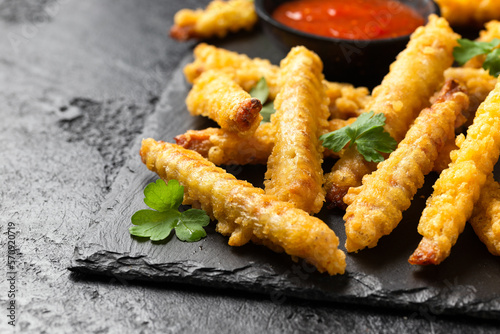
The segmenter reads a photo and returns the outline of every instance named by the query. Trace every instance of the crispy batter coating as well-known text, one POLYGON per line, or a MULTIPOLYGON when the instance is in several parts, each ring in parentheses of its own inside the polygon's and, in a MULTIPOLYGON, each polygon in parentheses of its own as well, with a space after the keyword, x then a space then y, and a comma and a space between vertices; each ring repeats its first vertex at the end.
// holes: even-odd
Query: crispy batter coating
POLYGON ((465 26, 469 25, 474 26, 479 26, 488 21, 500 18, 500 2, 497 0, 477 0, 473 1, 469 0, 436 0, 436 2, 440 7, 442 16, 448 20, 452 26, 465 26))
MULTIPOLYGON (((395 140, 401 141, 416 115, 426 106, 430 98, 442 82, 444 78, 443 73, 453 62, 452 50, 457 44, 458 35, 453 32, 445 19, 431 15, 426 26, 418 28, 412 35, 410 41, 405 50, 400 53, 395 62, 390 66, 390 71, 383 80, 380 86, 376 87, 373 92, 373 99, 364 110, 368 111, 372 110, 376 113, 383 113, 386 117, 386 129, 395 140)), ((349 188, 361 185, 362 177, 375 169, 376 164, 366 162, 353 146, 340 152, 341 157, 326 177, 325 188, 327 192, 326 198, 334 206, 345 207, 343 199, 349 188)))
MULTIPOLYGON (((467 128, 472 123, 475 112, 479 106, 486 98, 490 92, 494 89, 497 79, 490 75, 488 72, 481 68, 452 67, 445 71, 445 80, 457 80, 461 85, 465 86, 468 93, 470 103, 468 108, 463 113, 464 118, 460 118, 456 119, 464 122, 455 124, 456 128, 460 131, 461 127, 467 128)), ((435 162, 433 170, 439 173, 446 169, 451 161, 450 154, 452 151, 458 149, 454 139, 454 138, 446 143, 439 153, 437 160, 435 162)))
POLYGON ((274 196, 264 194, 262 189, 254 187, 246 181, 237 180, 234 176, 217 167, 194 151, 187 150, 177 145, 163 142, 157 142, 152 139, 145 139, 142 144, 141 153, 142 160, 150 170, 155 171, 163 180, 176 179, 185 187, 185 196, 189 201, 198 201, 203 209, 211 216, 219 221, 216 229, 224 234, 225 225, 236 225, 229 240, 229 245, 240 245, 246 243, 253 235, 265 244, 271 243, 280 247, 291 256, 303 258, 315 266, 321 272, 327 272, 331 275, 344 273, 345 267, 345 255, 338 247, 339 240, 335 234, 325 223, 288 203, 277 200, 274 196))
MULTIPOLYGON (((481 30, 479 36, 478 41, 487 42, 491 41, 496 38, 500 39, 500 21, 494 20, 485 24, 485 30, 481 30)), ((467 67, 477 68, 481 68, 486 58, 486 55, 480 55, 473 58, 467 62, 464 66, 467 67)))
POLYGON ((496 38, 500 38, 500 21, 496 20, 491 20, 485 24, 485 29, 480 31, 479 37, 478 40, 481 41, 491 41, 496 38))
POLYGON ((274 102, 276 113, 272 115, 271 123, 276 126, 275 144, 268 160, 268 167, 264 182, 266 193, 274 195, 280 200, 290 202, 306 212, 313 213, 319 212, 324 202, 322 159, 323 148, 318 138, 328 126, 328 100, 323 85, 322 62, 318 56, 304 47, 294 47, 281 64, 280 84, 281 88, 274 102))
POLYGON ((174 15, 174 25, 170 31, 170 36, 175 39, 183 41, 193 38, 207 38, 216 36, 221 38, 226 36, 228 32, 235 32, 242 29, 250 30, 257 21, 257 17, 254 6, 253 0, 230 0, 226 1, 214 0, 204 9, 199 9, 195 10, 185 9, 181 10, 174 15))
POLYGON ((241 54, 203 43, 201 43, 194 48, 194 61, 184 67, 184 74, 187 80, 191 83, 204 72, 210 70, 222 70, 232 74, 235 82, 248 92, 263 76, 266 80, 269 88, 269 95, 271 99, 274 99, 279 90, 278 83, 279 67, 270 63, 268 59, 255 58, 251 59, 247 55, 241 54))
POLYGON ((344 200, 348 207, 344 216, 347 238, 345 246, 348 252, 355 252, 367 247, 375 247, 382 236, 390 234, 402 219, 402 212, 409 208, 414 195, 424 185, 424 178, 431 170, 439 151, 448 138, 455 138, 455 119, 468 104, 468 98, 457 82, 448 81, 441 91, 439 97, 431 107, 423 110, 398 146, 396 150, 390 154, 389 158, 379 164, 377 170, 370 174, 364 176, 362 186, 350 189, 344 200))
MULTIPOLYGON (((216 165, 223 165, 234 164, 238 165, 255 164, 266 164, 274 146, 275 130, 271 123, 262 123, 252 135, 245 137, 241 137, 233 132, 229 132, 219 128, 209 128, 201 130, 190 130, 185 133, 175 137, 176 143, 184 148, 196 151, 216 165)), ((325 133, 337 130, 354 122, 357 118, 351 118, 347 120, 335 119, 328 121, 329 126, 325 133)), ((337 153, 325 148, 324 157, 338 157, 337 153)))
POLYGON ((485 183, 487 176, 491 174, 500 154, 500 110, 500 82, 477 110, 473 123, 468 129, 466 138, 462 135, 457 136, 457 144, 459 149, 451 154, 452 161, 448 169, 444 170, 435 184, 432 196, 428 199, 426 207, 423 212, 418 227, 418 231, 423 237, 418 247, 409 259, 409 263, 422 265, 433 264, 438 264, 447 258, 459 235, 463 230, 466 221, 470 218, 474 205, 479 198, 481 190, 485 183))
POLYGON ((500 184, 494 180, 493 175, 490 174, 482 191, 479 199, 475 207, 471 218, 469 221, 478 237, 487 247, 490 253, 497 256, 500 256, 500 184))
POLYGON ((459 148, 457 146, 455 143, 455 138, 452 139, 446 142, 438 153, 438 157, 436 159, 434 163, 433 170, 435 172, 440 173, 447 168, 451 162, 451 156, 450 158, 451 152, 459 148))
POLYGON ((488 95, 494 88, 497 82, 496 78, 492 76, 485 70, 481 68, 452 67, 445 71, 445 80, 455 80, 466 87, 470 101, 469 107, 464 114, 464 117, 471 120, 465 125, 467 126, 471 124, 475 112, 481 103, 485 100, 488 95))
MULTIPOLYGON (((184 73, 187 80, 192 83, 202 72, 212 69, 222 70, 232 73, 235 81, 244 89, 248 91, 263 77, 265 78, 269 88, 269 97, 272 101, 276 96, 279 90, 278 80, 279 72, 279 67, 272 64, 266 59, 254 58, 252 59, 245 55, 201 43, 194 50, 194 62, 187 65, 184 69, 184 73)), ((330 100, 329 106, 332 118, 340 118, 345 119, 359 115, 371 99, 369 91, 366 87, 355 87, 351 84, 343 83, 327 82, 325 79, 326 89, 326 93, 330 100)))
POLYGON ((331 82, 326 81, 326 93, 330 100, 329 110, 330 109, 331 118, 342 119, 347 119, 358 116, 363 112, 367 105, 371 102, 372 98, 367 87, 355 87, 351 84, 331 82))
POLYGON ((253 98, 236 83, 228 74, 217 71, 206 71, 196 80, 186 99, 187 108, 192 115, 201 115, 206 116, 217 122, 224 129, 244 135, 252 134, 256 130, 262 119, 260 112, 262 105, 258 99, 253 98))
POLYGON ((248 164, 266 164, 274 145, 274 127, 269 123, 264 123, 259 126, 253 135, 243 138, 234 133, 217 128, 210 128, 202 130, 190 130, 184 134, 175 137, 176 143, 184 148, 196 151, 216 165, 231 164, 243 165, 248 164))

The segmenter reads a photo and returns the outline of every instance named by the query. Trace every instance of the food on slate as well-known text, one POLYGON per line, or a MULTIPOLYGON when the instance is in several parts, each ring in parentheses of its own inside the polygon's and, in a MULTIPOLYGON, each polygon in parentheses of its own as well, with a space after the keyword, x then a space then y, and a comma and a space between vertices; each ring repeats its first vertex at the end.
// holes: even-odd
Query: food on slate
MULTIPOLYGON (((441 173, 420 220, 418 231, 424 237, 408 262, 415 264, 439 264, 447 257, 469 218, 476 233, 493 255, 500 255, 500 185, 494 181, 492 172, 500 151, 500 83, 494 78, 500 71, 500 25, 498 21, 489 22, 477 42, 459 39, 445 19, 430 15, 428 24, 414 32, 406 49, 399 55, 381 84, 370 94, 366 88, 323 80, 321 60, 312 52, 303 47, 294 48, 278 67, 264 59, 254 58, 205 44, 198 45, 194 51, 194 62, 184 68, 186 79, 194 85, 186 101, 189 110, 195 115, 205 115, 217 120, 222 127, 189 131, 174 138, 179 145, 145 139, 140 154, 146 166, 165 180, 176 180, 185 187, 184 203, 202 207, 217 223, 216 231, 229 237, 229 246, 240 246, 250 241, 310 262, 321 272, 339 274, 345 271, 345 255, 338 247, 338 238, 326 224, 306 212, 317 213, 323 204, 321 185, 325 180, 321 166, 323 156, 336 156, 335 152, 320 147, 318 143, 339 152, 340 158, 327 176, 325 188, 329 198, 338 205, 348 204, 345 216, 348 251, 357 251, 366 247, 374 247, 382 236, 390 233, 397 225, 427 173, 432 169, 441 173), (234 177, 215 165, 268 163, 266 192, 234 177), (250 95, 267 101, 262 114, 271 115, 271 124, 260 118, 250 95), (454 141, 454 133, 468 127, 467 138, 460 134, 454 141), (243 108, 243 122, 231 123, 243 108), (465 66, 450 68, 454 58, 465 66), (389 154, 397 144, 401 140, 397 150, 389 154)), ((156 238, 165 233, 165 225, 183 228, 173 224, 170 215, 162 226, 147 220, 136 221, 140 233, 156 238)), ((197 224, 201 238, 205 222, 202 218, 197 224)))
POLYGON ((250 30, 254 26, 257 21, 257 16, 255 12, 253 0, 230 0, 226 1, 218 0, 214 0, 204 9, 191 10, 189 9, 183 9, 176 13, 174 17, 174 25, 169 32, 171 37, 182 41, 194 38, 200 39, 214 37, 224 37, 230 32, 234 32, 244 29, 250 30))
POLYGON ((259 113, 262 108, 262 103, 257 99, 251 97, 249 93, 243 90, 239 85, 234 82, 229 74, 214 70, 204 72, 201 76, 196 79, 194 84, 186 99, 187 108, 192 115, 201 115, 206 116, 217 122, 223 129, 245 135, 253 134, 263 118, 259 113))
POLYGON ((244 244, 253 239, 258 243, 262 243, 276 250, 280 248, 293 257, 300 257, 312 264, 321 272, 327 272, 331 275, 345 273, 345 255, 338 247, 339 241, 334 232, 322 221, 297 208, 293 204, 277 200, 275 196, 264 194, 264 190, 254 187, 247 182, 239 180, 207 160, 197 153, 173 144, 147 139, 143 141, 140 153, 143 161, 149 169, 155 172, 164 180, 176 179, 185 187, 185 204, 191 204, 195 201, 199 202, 202 209, 218 221, 217 230, 224 235, 230 235, 229 244, 235 246, 244 244))
POLYGON ((467 136, 459 135, 457 139, 458 150, 452 152, 451 157, 452 161, 449 167, 443 171, 434 186, 434 192, 427 202, 418 226, 418 231, 423 237, 419 245, 410 258, 410 264, 438 264, 448 257, 452 247, 456 242, 459 235, 463 230, 466 222, 471 216, 474 204, 479 199, 480 193, 486 181, 487 176, 492 173, 494 166, 498 159, 500 150, 500 108, 500 82, 477 110, 473 123, 467 130, 467 136))
POLYGON ((318 138, 328 126, 327 120, 329 116, 328 101, 323 84, 323 65, 320 59, 316 54, 301 46, 293 48, 281 63, 281 69, 279 85, 281 88, 274 102, 276 113, 271 117, 271 122, 276 128, 275 144, 268 160, 264 184, 266 193, 274 195, 280 200, 291 202, 298 208, 310 213, 315 213, 319 212, 324 203, 323 177, 322 163, 323 159, 323 148, 318 138))
MULTIPOLYGON (((399 54, 380 86, 374 88, 372 101, 366 106, 365 110, 384 114, 387 119, 386 128, 390 135, 398 141, 402 140, 411 123, 420 111, 429 104, 428 100, 443 81, 443 71, 453 63, 452 50, 457 44, 458 35, 452 31, 445 19, 430 15, 428 24, 424 27, 419 27, 412 35, 406 49, 399 54)), ((346 207, 343 198, 349 188, 359 186, 364 175, 372 172, 376 168, 376 164, 368 162, 351 146, 340 153, 341 158, 336 163, 330 173, 326 175, 325 187, 327 194, 326 199, 335 206, 346 207)))
POLYGON ((455 138, 455 120, 468 105, 468 97, 456 82, 450 81, 442 88, 439 96, 432 106, 423 110, 419 115, 395 151, 390 154, 389 158, 379 164, 376 171, 363 177, 362 186, 350 189, 344 200, 348 206, 344 218, 347 238, 345 248, 350 252, 356 252, 366 247, 374 247, 382 236, 387 235, 398 225, 402 218, 402 212, 409 208, 414 195, 424 185, 424 178, 432 169, 434 161, 447 138, 455 138))

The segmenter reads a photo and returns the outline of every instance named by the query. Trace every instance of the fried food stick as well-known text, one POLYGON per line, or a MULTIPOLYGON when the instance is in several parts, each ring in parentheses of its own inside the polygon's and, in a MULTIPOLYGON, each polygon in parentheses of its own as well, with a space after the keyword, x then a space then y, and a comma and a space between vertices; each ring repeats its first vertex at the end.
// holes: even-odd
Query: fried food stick
POLYGON ((466 0, 436 0, 441 10, 442 16, 448 20, 451 25, 462 26, 472 25, 473 26, 478 26, 490 20, 500 18, 500 2, 497 0, 478 0, 474 1, 466 0))
POLYGON ((497 256, 500 256, 500 184, 493 179, 493 174, 490 174, 482 191, 479 199, 475 207, 471 218, 469 221, 479 239, 486 245, 490 253, 497 256))
MULTIPOLYGON (((460 122, 456 124, 456 128, 467 127, 471 124, 475 113, 480 104, 484 101, 490 92, 494 89, 497 79, 490 75, 488 72, 481 68, 452 67, 445 71, 445 80, 455 80, 465 87, 469 97, 469 107, 463 113, 464 118, 459 118, 460 122)), ((435 162, 433 170, 439 173, 446 169, 451 161, 450 155, 451 151, 458 149, 454 139, 447 141, 439 153, 437 160, 435 162)))
MULTIPOLYGON (((229 132, 219 128, 209 128, 201 130, 190 130, 183 134, 179 135, 174 138, 177 144, 187 149, 196 151, 216 165, 234 164, 238 165, 255 164, 266 164, 274 145, 275 131, 271 123, 262 123, 252 135, 245 137, 241 137, 233 132, 229 132)), ((337 130, 354 122, 357 118, 351 118, 347 120, 335 119, 328 121, 329 127, 325 133, 337 130)), ((325 150, 323 155, 331 157, 337 157, 336 153, 330 150, 325 150)))
POLYGON ((261 101, 252 97, 237 84, 233 81, 230 75, 216 71, 206 71, 195 82, 186 99, 187 108, 192 115, 201 115, 209 117, 215 121, 224 129, 244 135, 252 134, 256 130, 262 119, 260 112, 262 106, 261 101))
POLYGON ((328 102, 323 85, 322 62, 318 56, 304 47, 294 47, 281 63, 280 85, 281 89, 274 102, 276 113, 272 115, 271 122, 276 128, 275 144, 268 160, 264 183, 266 193, 274 195, 280 200, 293 203, 297 207, 309 213, 315 213, 319 212, 324 202, 323 177, 322 163, 323 159, 323 148, 318 138, 328 126, 328 102))
POLYGON ((213 0, 206 8, 205 10, 201 9, 194 10, 186 9, 181 10, 174 15, 174 24, 170 31, 170 36, 175 39, 183 41, 193 38, 207 38, 217 36, 221 38, 226 36, 228 32, 235 32, 242 29, 250 30, 257 21, 257 17, 252 0, 231 0, 225 1, 217 0, 213 0))
POLYGON ((237 84, 247 91, 250 91, 263 76, 265 78, 269 88, 269 95, 271 99, 274 99, 279 90, 278 83, 279 67, 270 63, 268 59, 255 58, 251 59, 247 55, 241 54, 203 43, 201 43, 195 47, 193 52, 195 61, 185 66, 184 70, 184 74, 188 82, 193 83, 195 79, 208 70, 219 70, 226 71, 232 74, 237 84))
MULTIPOLYGON (((274 100, 280 88, 278 84, 279 67, 270 63, 269 60, 258 58, 252 59, 245 55, 219 48, 203 43, 201 43, 194 48, 194 62, 185 66, 184 73, 187 80, 191 83, 205 71, 213 69, 225 71, 229 72, 240 86, 247 91, 250 91, 263 76, 265 78, 269 88, 269 99, 274 100)), ((341 118, 345 119, 357 116, 361 113, 366 105, 371 99, 368 88, 362 87, 355 87, 350 84, 343 83, 327 82, 325 79, 326 87, 326 94, 330 99, 330 103, 329 107, 333 118, 341 118)))
POLYGON ((402 212, 409 208, 414 195, 424 185, 424 176, 430 172, 441 148, 448 138, 455 138, 455 120, 468 105, 468 97, 456 81, 448 81, 442 89, 438 98, 431 107, 423 110, 398 146, 396 150, 390 154, 389 158, 379 164, 377 170, 363 178, 362 186, 350 189, 344 200, 348 206, 344 216, 347 239, 345 246, 348 252, 356 252, 367 247, 375 247, 382 236, 390 234, 402 219, 402 212))
POLYGON ((418 227, 418 232, 424 237, 409 259, 409 263, 418 265, 438 264, 448 257, 452 248, 463 229, 466 221, 470 218, 473 208, 479 197, 488 175, 492 173, 494 166, 498 159, 500 151, 500 97, 500 82, 477 110, 473 123, 468 129, 466 138, 462 135, 457 136, 457 144, 460 148, 451 154, 452 161, 448 169, 444 170, 435 184, 432 196, 428 199, 426 207, 423 212, 418 227))
POLYGON ((229 132, 219 128, 209 128, 202 130, 190 130, 183 134, 175 137, 176 143, 184 148, 196 151, 216 165, 231 164, 243 165, 250 164, 266 164, 274 145, 274 127, 269 123, 264 123, 259 126, 254 134, 243 138, 233 132, 229 132))
POLYGON ((193 151, 187 150, 177 145, 163 142, 157 142, 152 139, 144 139, 142 145, 140 153, 143 161, 149 169, 157 173, 163 180, 177 179, 185 188, 185 195, 186 203, 197 201, 201 204, 201 208, 218 221, 217 230, 221 230, 219 225, 234 225, 238 226, 229 239, 229 245, 241 245, 248 241, 252 235, 266 243, 271 243, 280 247, 290 256, 303 258, 315 266, 321 272, 327 272, 331 275, 344 273, 345 267, 345 255, 338 247, 339 242, 337 236, 325 223, 288 203, 277 200, 274 196, 264 194, 262 189, 254 187, 246 181, 237 180, 234 176, 217 167, 193 151))
MULTIPOLYGON (((452 50, 457 44, 458 35, 453 32, 445 19, 430 15, 428 24, 424 27, 419 27, 413 34, 405 50, 400 53, 380 85, 374 89, 372 101, 364 110, 382 113, 386 116, 385 130, 398 142, 402 140, 411 123, 419 112, 426 106, 429 99, 443 81, 443 71, 453 63, 452 50)), ((326 175, 325 188, 327 193, 326 198, 334 206, 345 208, 343 199, 349 188, 361 185, 362 177, 376 169, 376 164, 367 162, 356 150, 354 146, 340 152, 341 159, 333 166, 331 173, 326 175)))

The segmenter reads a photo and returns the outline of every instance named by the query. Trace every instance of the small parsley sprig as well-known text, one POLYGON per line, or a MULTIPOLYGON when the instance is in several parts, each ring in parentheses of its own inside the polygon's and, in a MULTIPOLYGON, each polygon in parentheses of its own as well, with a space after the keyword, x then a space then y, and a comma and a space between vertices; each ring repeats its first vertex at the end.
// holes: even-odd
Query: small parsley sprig
POLYGON ((497 77, 500 73, 500 39, 495 38, 490 42, 473 41, 468 39, 458 39, 459 46, 454 48, 453 55, 459 65, 463 65, 471 59, 479 55, 486 55, 486 58, 483 64, 483 68, 489 71, 490 75, 497 77))
POLYGON ((177 180, 170 180, 167 185, 163 180, 159 179, 154 183, 150 183, 144 190, 145 197, 144 201, 152 210, 145 209, 137 211, 131 218, 133 226, 129 228, 131 235, 142 237, 147 237, 154 241, 164 240, 170 235, 172 230, 175 229, 175 234, 179 240, 191 242, 197 241, 206 236, 206 233, 203 227, 209 225, 210 219, 204 210, 190 209, 180 213, 178 209, 182 203, 184 194, 184 187, 179 184, 177 180))
POLYGON ((259 99, 262 102, 263 106, 260 112, 263 118, 262 123, 270 122, 271 115, 276 112, 273 101, 267 101, 269 96, 269 90, 266 79, 263 76, 252 89, 251 89, 249 93, 251 97, 259 99))
POLYGON ((372 111, 359 115, 355 122, 350 125, 329 133, 320 136, 319 140, 323 141, 323 146, 333 151, 338 152, 350 143, 349 147, 355 146, 359 153, 368 161, 377 163, 383 161, 384 157, 378 152, 389 153, 395 150, 397 144, 396 140, 391 137, 389 133, 385 132, 384 127, 386 118, 383 113, 376 114, 372 111))

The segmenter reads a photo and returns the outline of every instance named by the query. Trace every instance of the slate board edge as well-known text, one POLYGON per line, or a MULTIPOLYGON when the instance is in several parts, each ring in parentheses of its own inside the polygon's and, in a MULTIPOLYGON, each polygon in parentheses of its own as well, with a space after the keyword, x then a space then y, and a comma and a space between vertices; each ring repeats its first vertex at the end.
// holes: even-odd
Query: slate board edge
MULTIPOLYGON (((441 290, 436 294, 433 288, 424 288, 415 290, 393 291, 377 290, 366 296, 341 296, 313 289, 294 288, 294 284, 279 278, 279 275, 271 276, 259 276, 259 283, 243 274, 246 268, 240 268, 232 272, 215 268, 208 268, 191 261, 185 261, 157 264, 148 263, 146 255, 133 255, 102 250, 89 253, 84 255, 81 248, 77 246, 69 270, 76 273, 112 277, 127 281, 163 283, 170 282, 231 290, 253 292, 279 299, 286 297, 317 301, 377 307, 415 312, 419 316, 463 316, 500 321, 500 299, 491 300, 485 310, 485 303, 471 302, 465 302, 459 306, 444 306, 443 299, 450 301, 455 298, 453 288, 441 290), (123 266, 124 261, 129 266, 123 266)), ((345 276, 336 276, 342 279, 356 279, 358 274, 346 272, 345 276)))

